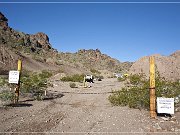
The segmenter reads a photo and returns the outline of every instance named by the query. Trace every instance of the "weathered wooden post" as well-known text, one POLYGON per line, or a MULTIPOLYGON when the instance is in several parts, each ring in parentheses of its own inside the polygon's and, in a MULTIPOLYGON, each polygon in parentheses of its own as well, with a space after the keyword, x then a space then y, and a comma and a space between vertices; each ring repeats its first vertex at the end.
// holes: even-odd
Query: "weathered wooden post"
POLYGON ((83 83, 83 87, 86 88, 87 87, 86 84, 86 78, 84 77, 83 83))
POLYGON ((156 103, 155 88, 155 61, 154 56, 151 56, 149 60, 150 66, 150 117, 152 118, 156 118, 156 103))
POLYGON ((19 99, 19 95, 20 83, 20 79, 22 67, 22 61, 20 60, 18 60, 18 69, 17 69, 19 72, 19 79, 18 83, 15 88, 15 103, 17 103, 19 99))
POLYGON ((85 78, 84 76, 83 84, 84 88, 87 88, 86 76, 85 78))

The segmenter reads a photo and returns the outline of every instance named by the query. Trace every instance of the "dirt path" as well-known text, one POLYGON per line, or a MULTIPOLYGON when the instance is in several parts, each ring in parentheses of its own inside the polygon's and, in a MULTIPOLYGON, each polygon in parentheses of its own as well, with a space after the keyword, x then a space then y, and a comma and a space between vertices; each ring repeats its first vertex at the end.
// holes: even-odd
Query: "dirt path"
POLYGON ((116 90, 121 88, 124 84, 117 82, 117 79, 105 79, 102 81, 97 81, 92 84, 87 84, 93 87, 87 88, 75 88, 73 89, 69 87, 69 83, 65 83, 58 81, 53 82, 55 88, 50 88, 49 91, 57 93, 61 93, 64 95, 60 98, 50 100, 40 101, 32 101, 20 102, 23 104, 19 107, 9 107, 5 109, 3 108, 0 109, 0 133, 6 133, 13 132, 18 134, 23 132, 24 133, 28 133, 35 132, 40 134, 47 133, 64 133, 68 134, 72 133, 81 134, 119 134, 117 133, 126 134, 134 133, 141 134, 149 134, 155 132, 160 132, 164 134, 176 134, 180 133, 178 125, 177 120, 171 123, 169 122, 167 127, 161 127, 162 123, 167 126, 166 121, 155 120, 151 120, 147 111, 135 109, 131 109, 127 107, 114 107, 109 103, 108 98, 112 90, 116 90), (175 130, 172 132, 172 128, 175 130))

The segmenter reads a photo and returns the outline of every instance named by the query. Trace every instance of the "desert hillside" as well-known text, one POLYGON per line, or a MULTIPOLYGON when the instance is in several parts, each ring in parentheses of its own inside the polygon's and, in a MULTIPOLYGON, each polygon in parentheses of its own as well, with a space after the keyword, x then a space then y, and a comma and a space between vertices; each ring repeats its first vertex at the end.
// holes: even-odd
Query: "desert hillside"
POLYGON ((16 69, 16 64, 18 59, 21 59, 23 62, 23 69, 34 71, 45 70, 43 69, 50 70, 60 70, 66 73, 88 73, 92 69, 101 70, 111 72, 124 72, 128 70, 133 63, 127 62, 123 63, 105 54, 102 54, 100 50, 96 49, 96 50, 89 49, 91 50, 80 49, 77 53, 67 53, 59 52, 53 48, 49 41, 49 36, 42 32, 38 32, 35 34, 27 34, 18 31, 8 26, 8 20, 1 12, 0 14, 0 70, 1 73, 5 73, 11 69, 16 69))
MULTIPOLYGON (((169 56, 163 56, 159 54, 153 55, 154 56, 155 56, 156 71, 158 71, 161 77, 163 77, 168 80, 180 80, 180 49, 169 56)), ((134 63, 130 69, 130 73, 135 74, 139 74, 144 73, 148 78, 149 76, 149 56, 146 56, 139 59, 139 60, 134 63)))
MULTIPOLYGON (((7 73, 11 69, 16 69, 17 65, 17 60, 20 59, 23 61, 23 69, 32 71, 47 70, 51 70, 58 71, 58 70, 67 74, 84 73, 91 73, 91 69, 99 70, 105 74, 111 75, 115 72, 122 73, 128 72, 132 74, 136 74, 143 73, 148 77, 149 73, 149 56, 145 56, 134 63, 130 62, 121 62, 107 55, 102 53, 99 49, 94 50, 92 49, 87 50, 85 49, 80 49, 75 53, 69 53, 59 52, 55 49, 54 49, 49 41, 49 36, 42 32, 38 32, 35 34, 28 34, 15 30, 8 25, 8 20, 1 12, 0 14, 0 74, 7 73)), ((180 79, 180 51, 177 51, 170 55, 171 56, 154 55, 156 63, 157 70, 161 76, 169 80, 176 80, 180 79)))

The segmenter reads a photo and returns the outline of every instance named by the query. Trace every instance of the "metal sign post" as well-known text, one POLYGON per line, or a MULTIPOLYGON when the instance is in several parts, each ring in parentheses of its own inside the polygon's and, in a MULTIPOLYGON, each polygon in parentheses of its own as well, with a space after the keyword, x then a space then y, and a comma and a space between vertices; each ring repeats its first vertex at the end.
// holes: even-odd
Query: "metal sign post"
POLYGON ((151 56, 149 60, 150 66, 150 117, 152 118, 156 118, 156 103, 155 88, 155 61, 153 56, 151 56))

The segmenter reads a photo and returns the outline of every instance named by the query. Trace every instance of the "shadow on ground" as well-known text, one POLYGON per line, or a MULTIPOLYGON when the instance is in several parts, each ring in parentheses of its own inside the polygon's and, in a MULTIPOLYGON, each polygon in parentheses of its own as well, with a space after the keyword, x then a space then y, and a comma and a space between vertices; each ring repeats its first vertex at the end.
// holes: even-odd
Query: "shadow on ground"
POLYGON ((65 95, 63 94, 52 94, 54 93, 50 94, 44 97, 43 100, 51 100, 59 98, 61 98, 65 95))
POLYGON ((19 103, 15 104, 9 104, 5 106, 12 107, 28 107, 32 106, 32 104, 26 103, 19 103))
MULTIPOLYGON (((51 100, 63 97, 64 95, 65 94, 57 93, 49 93, 45 96, 42 96, 42 99, 38 100, 40 101, 51 100)), ((20 102, 28 102, 37 100, 36 97, 31 95, 30 97, 27 96, 26 98, 28 99, 24 99, 23 101, 20 102)))

